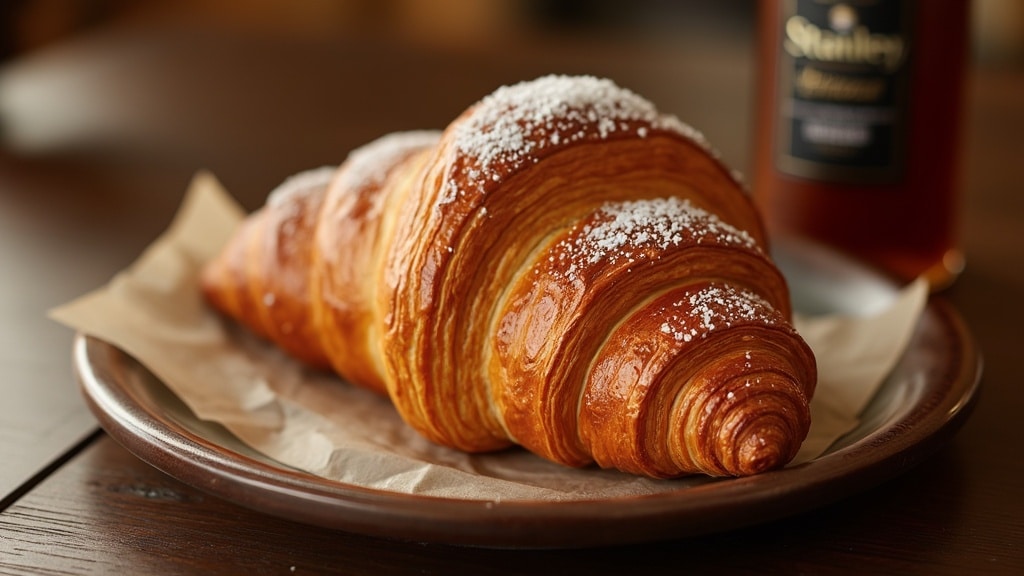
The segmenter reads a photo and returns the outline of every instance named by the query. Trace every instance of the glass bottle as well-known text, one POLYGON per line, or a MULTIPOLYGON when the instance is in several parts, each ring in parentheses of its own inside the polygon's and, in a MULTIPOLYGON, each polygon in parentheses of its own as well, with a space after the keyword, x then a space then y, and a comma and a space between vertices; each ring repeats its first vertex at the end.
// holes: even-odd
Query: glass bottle
POLYGON ((936 290, 952 282, 965 265, 957 230, 961 182, 961 123, 969 30, 968 0, 934 0, 927 2, 891 0, 770 0, 759 2, 757 130, 753 190, 772 234, 798 235, 830 245, 874 265, 899 279, 908 280, 924 274, 936 290))

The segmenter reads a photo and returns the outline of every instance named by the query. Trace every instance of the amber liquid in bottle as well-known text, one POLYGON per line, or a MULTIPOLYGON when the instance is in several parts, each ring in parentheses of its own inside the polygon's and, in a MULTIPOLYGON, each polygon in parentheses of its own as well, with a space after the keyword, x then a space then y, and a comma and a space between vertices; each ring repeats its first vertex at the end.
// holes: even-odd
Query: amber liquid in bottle
POLYGON ((773 235, 798 235, 835 247, 906 281, 924 274, 936 290, 951 283, 963 268, 957 228, 961 182, 960 169, 961 119, 968 40, 968 0, 942 0, 917 3, 863 0, 775 0, 759 2, 757 129, 753 188, 773 235))

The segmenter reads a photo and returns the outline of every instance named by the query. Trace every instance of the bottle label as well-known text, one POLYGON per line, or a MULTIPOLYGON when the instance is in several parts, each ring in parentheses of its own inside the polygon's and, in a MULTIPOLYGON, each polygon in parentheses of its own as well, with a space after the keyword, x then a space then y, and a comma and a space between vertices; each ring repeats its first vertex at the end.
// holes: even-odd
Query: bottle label
POLYGON ((804 178, 842 182, 870 180, 888 182, 899 180, 903 171, 910 40, 911 13, 907 2, 880 0, 788 0, 780 24, 782 28, 779 65, 780 112, 777 116, 777 166, 780 171, 804 178))

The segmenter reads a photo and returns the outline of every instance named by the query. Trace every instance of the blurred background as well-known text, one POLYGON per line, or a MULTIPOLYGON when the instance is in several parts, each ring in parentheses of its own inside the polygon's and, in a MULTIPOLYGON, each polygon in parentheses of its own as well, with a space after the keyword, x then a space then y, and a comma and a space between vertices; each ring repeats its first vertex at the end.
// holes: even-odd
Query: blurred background
MULTIPOLYGON (((609 0, 149 0, 5 0, 0 8, 0 68, 0 129, 7 150, 25 152, 73 147, 87 136, 88 146, 167 147, 161 154, 185 152, 172 149, 190 127, 182 124, 178 135, 167 126, 142 126, 143 107, 155 107, 209 127, 211 152, 217 145, 215 127, 229 128, 231 120, 211 116, 260 114, 215 100, 233 97, 216 88, 228 69, 234 83, 261 90, 259 67, 295 67, 296 91, 315 89, 305 78, 316 75, 301 63, 303 50, 338 47, 338 65, 322 74, 345 74, 360 82, 375 81, 372 91, 379 94, 399 85, 415 89, 420 105, 396 108, 391 129, 440 127, 475 99, 502 84, 550 72, 604 74, 650 98, 660 108, 687 118, 705 106, 732 107, 726 124, 702 125, 696 117, 695 125, 724 146, 724 158, 744 170, 750 159, 745 137, 733 138, 735 130, 750 130, 750 93, 730 94, 723 87, 747 87, 754 72, 750 64, 754 48, 757 3, 750 0, 642 0, 622 3, 609 0), (152 35, 147 49, 181 52, 181 57, 151 58, 170 63, 164 71, 141 69, 145 55, 123 54, 98 71, 84 52, 100 49, 90 37, 120 35, 152 35), (82 50, 82 69, 52 70, 45 66, 46 52, 82 50), (423 78, 388 78, 387 60, 422 58, 423 78), (136 93, 104 94, 102 78, 116 74, 137 76, 136 93), (161 93, 171 93, 168 83, 205 83, 206 94, 191 101, 177 93, 175 101, 161 101, 161 93), (361 69, 354 46, 375 51, 376 70, 361 69), (474 79, 445 77, 445 70, 475 68, 480 72, 474 79), (486 63, 500 57, 504 76, 491 74, 486 63), (204 68, 191 65, 207 51, 214 61, 204 68), (429 118, 416 115, 415 109, 434 111, 429 118), (267 48, 271 40, 286 50, 267 48), (446 68, 446 59, 460 65, 446 68), (176 60, 184 70, 172 69, 176 60)), ((975 0, 973 5, 974 57, 986 67, 1020 67, 1024 61, 1024 2, 1017 0, 975 0)), ((345 149, 378 135, 380 124, 359 126, 357 119, 345 128, 349 138, 330 142, 345 149)), ((213 167, 202 150, 190 150, 200 155, 183 161, 213 167)), ((295 106, 294 98, 282 95, 282 107, 295 106)), ((399 89, 398 105, 409 97, 407 90, 399 89)))
MULTIPOLYGON (((756 2, 752 0, 639 0, 626 3, 612 0, 305 0, 294 2, 279 0, 155 0, 140 2, 130 0, 5 0, 0 8, 0 55, 9 58, 100 26, 161 21, 189 21, 266 33, 323 36, 380 36, 429 44, 470 45, 500 42, 509 38, 551 33, 581 37, 646 37, 646 41, 671 41, 685 34, 715 35, 716 26, 751 27, 756 2)), ((987 62, 1020 63, 1024 50, 1024 6, 1017 0, 973 0, 976 53, 987 62)))
MULTIPOLYGON (((350 150, 391 131, 443 127, 467 106, 499 86, 553 73, 606 75, 702 130, 730 165, 749 175, 752 155, 757 2, 747 0, 313 0, 5 0, 0 3, 0 202, 16 172, 23 188, 66 189, 69 220, 77 210, 69 198, 142 193, 136 182, 145 181, 157 218, 109 216, 117 226, 138 226, 141 239, 151 237, 172 212, 192 173, 210 169, 248 209, 256 208, 271 188, 295 171, 341 162, 350 150)), ((985 74, 988 98, 1013 100, 1017 91, 998 88, 1001 82, 1014 82, 997 71, 1024 67, 1024 2, 1017 0, 973 0, 971 22, 973 64, 996 74, 985 74)), ((973 157, 967 169, 974 174, 1004 174, 986 167, 1019 161, 1020 128, 1015 121, 974 107, 967 121, 969 139, 989 125, 986 138, 1005 140, 998 156, 973 157)), ((985 176, 977 182, 995 187, 1014 184, 985 176)), ((1005 209, 992 203, 991 218, 998 218, 1005 209)), ((968 200, 988 212, 981 197, 968 200)))
MULTIPOLYGON (((627 3, 610 0, 307 0, 292 2, 280 0, 152 0, 141 2, 129 0, 5 0, 0 7, 0 58, 10 58, 103 26, 181 22, 268 34, 322 37, 385 37, 393 40, 468 47, 554 33, 569 38, 678 43, 687 35, 716 36, 723 26, 752 30, 755 0, 639 0, 627 3)), ((1024 5, 1017 0, 973 0, 973 21, 976 55, 988 64, 1020 64, 1024 55, 1024 5)))
MULTIPOLYGON (((750 86, 757 3, 749 0, 641 0, 626 3, 607 0, 152 0, 5 0, 0 6, 0 138, 7 149, 21 154, 82 148, 154 153, 196 167, 217 168, 218 134, 241 122, 267 122, 266 140, 251 141, 254 153, 286 140, 309 142, 308 150, 339 150, 338 155, 381 134, 381 130, 441 127, 467 105, 502 84, 550 72, 603 74, 651 99, 660 108, 689 120, 718 144, 726 160, 745 171, 749 164, 748 139, 752 113, 750 86), (353 110, 369 102, 388 105, 393 100, 394 114, 386 120, 342 114, 346 125, 328 131, 293 112, 296 107, 328 106, 331 98, 353 110), (248 90, 279 90, 280 111, 295 118, 276 129, 266 110, 251 109, 237 96, 248 90), (317 93, 317 74, 339 74, 352 78, 351 93, 317 93), (422 75, 403 79, 389 73, 389 65, 414 60, 422 75), (97 52, 114 51, 112 38, 152 53, 95 57, 97 52), (703 124, 698 112, 708 105, 733 110, 712 124, 703 124), (284 68, 294 68, 294 87, 264 84, 284 68), (176 123, 153 124, 160 107, 175 109, 176 123), (318 63, 303 60, 310 49, 328 55, 318 63), (228 72, 235 87, 230 93, 219 88, 228 72), (209 135, 202 147, 195 144, 196 129, 209 135), (494 73, 487 63, 500 59, 502 74, 494 73), (132 34, 148 36, 144 43, 124 39, 132 34), (359 59, 360 51, 374 51, 373 59, 359 59), (145 63, 162 62, 158 71, 145 63)), ((1017 0, 975 0, 973 4, 973 57, 985 66, 1018 67, 1024 63, 1024 3, 1017 0)), ((308 157, 283 163, 296 170, 338 158, 308 157)))
MULTIPOLYGON (((749 175, 752 156, 757 3, 750 0, 315 0, 5 0, 0 3, 0 203, 10 212, 15 189, 67 190, 59 200, 71 230, 82 202, 101 197, 117 207, 119 198, 147 194, 154 216, 109 213, 109 224, 141 239, 152 238, 174 211, 190 176, 202 168, 214 172, 247 209, 257 208, 271 188, 296 171, 341 162, 349 151, 390 131, 442 128, 466 107, 499 86, 551 73, 588 74, 610 77, 702 131, 730 165, 749 175)), ((986 70, 987 94, 1016 110, 1011 73, 1024 65, 1024 2, 1017 0, 973 0, 971 22, 973 64, 986 70)), ((993 148, 1000 154, 969 158, 967 169, 981 186, 1014 186, 1004 171, 988 169, 1019 161, 1021 126, 987 106, 971 108, 966 143, 986 125, 985 137, 1006 142, 993 148)), ((972 194, 970 208, 983 210, 991 223, 1005 213, 1005 199, 997 203, 972 194)), ((99 248, 125 260, 139 248, 110 243, 99 248)), ((998 226, 968 231, 969 235, 987 235, 998 226)))

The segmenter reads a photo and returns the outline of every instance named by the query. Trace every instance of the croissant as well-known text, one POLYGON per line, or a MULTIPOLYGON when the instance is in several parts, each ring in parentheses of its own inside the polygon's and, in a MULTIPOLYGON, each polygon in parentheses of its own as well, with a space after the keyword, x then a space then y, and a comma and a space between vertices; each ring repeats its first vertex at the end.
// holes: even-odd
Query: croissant
POLYGON ((629 90, 595 77, 550 76, 501 88, 467 109, 443 131, 393 133, 352 152, 340 166, 311 170, 283 181, 202 273, 201 287, 213 307, 311 365, 333 370, 351 382, 388 396, 406 423, 436 443, 471 452, 496 450, 517 444, 549 460, 576 467, 592 464, 661 479, 685 475, 744 476, 782 467, 794 457, 810 426, 809 403, 817 381, 814 355, 792 326, 787 282, 769 257, 762 220, 744 187, 697 132, 629 90))

